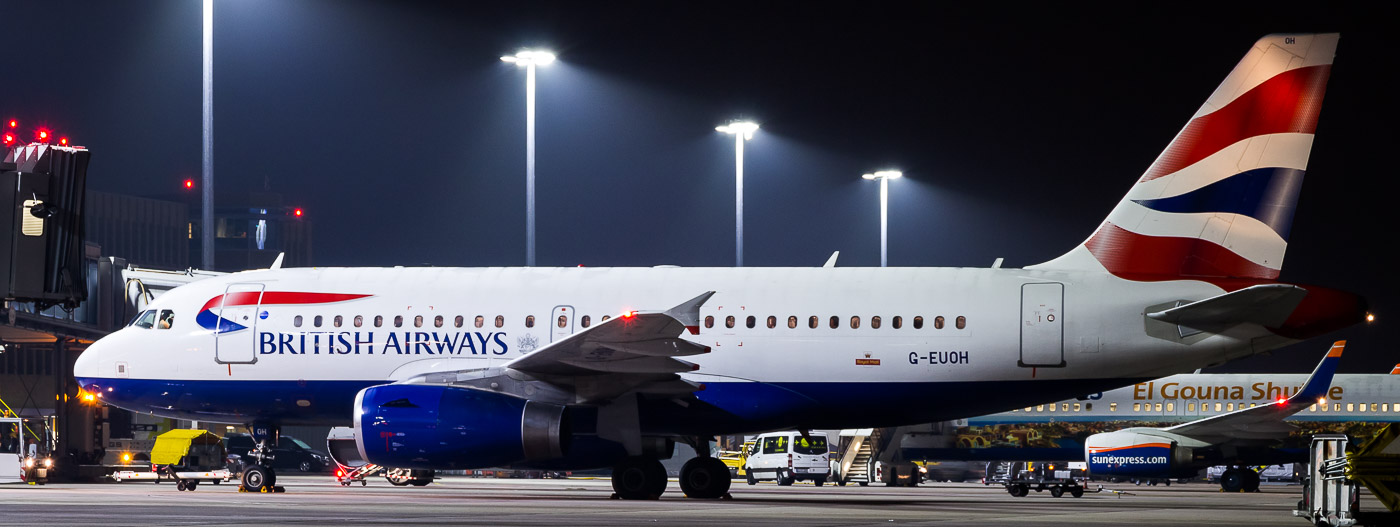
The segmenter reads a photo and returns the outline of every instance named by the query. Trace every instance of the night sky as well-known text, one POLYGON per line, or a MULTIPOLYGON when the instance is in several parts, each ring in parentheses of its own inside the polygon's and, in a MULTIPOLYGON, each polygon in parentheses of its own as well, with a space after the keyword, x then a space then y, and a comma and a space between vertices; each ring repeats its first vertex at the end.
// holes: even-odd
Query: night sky
MULTIPOLYGON (((1273 3, 1240 7, 1122 4, 1112 10, 994 4, 979 9, 938 3, 703 2, 411 2, 223 0, 215 3, 215 192, 270 189, 305 209, 314 227, 314 263, 327 266, 403 265, 496 266, 524 264, 524 71, 498 59, 524 46, 549 46, 560 60, 538 72, 538 264, 568 266, 733 265, 733 140, 713 128, 735 117, 757 120, 763 127, 746 147, 745 264, 753 266, 818 266, 837 249, 842 267, 879 265, 878 184, 859 179, 866 171, 899 167, 906 177, 891 184, 890 263, 897 266, 987 266, 1000 256, 1013 268, 1052 259, 1085 239, 1259 36, 1275 32, 1342 32, 1281 280, 1350 290, 1367 296, 1379 321, 1230 365, 1219 371, 1307 371, 1335 337, 1351 340, 1342 371, 1381 373, 1400 361, 1394 350, 1397 291, 1381 249, 1393 238, 1394 218, 1377 213, 1391 204, 1373 187, 1394 168, 1379 161, 1392 147, 1394 41, 1382 38, 1386 16, 1352 7, 1273 3)), ((0 0, 6 58, 0 70, 0 116, 49 127, 94 151, 88 183, 93 190, 151 196, 176 194, 183 179, 200 177, 201 9, 199 0, 95 2, 0 0)))

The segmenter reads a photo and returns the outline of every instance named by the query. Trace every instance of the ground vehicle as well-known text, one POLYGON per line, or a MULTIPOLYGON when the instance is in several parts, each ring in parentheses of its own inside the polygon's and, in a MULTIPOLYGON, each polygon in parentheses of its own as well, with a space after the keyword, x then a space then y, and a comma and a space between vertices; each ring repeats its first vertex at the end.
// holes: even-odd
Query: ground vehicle
POLYGON ((43 484, 47 482, 48 475, 53 466, 53 459, 39 450, 36 435, 28 421, 18 418, 0 418, 0 482, 15 482, 22 481, 34 484, 43 484), (26 436, 26 429, 31 433, 26 436))
POLYGON ((779 485, 790 485, 798 480, 808 480, 819 486, 825 483, 829 475, 827 438, 823 435, 807 435, 794 431, 786 431, 763 434, 757 437, 749 451, 744 467, 748 483, 752 485, 761 480, 776 480, 779 485))
POLYGON ((1083 484, 1088 478, 1084 462, 992 462, 987 465, 987 475, 983 483, 987 485, 1003 485, 1012 497, 1024 497, 1032 490, 1039 492, 1048 490, 1053 497, 1061 497, 1065 492, 1077 498, 1084 494, 1085 488, 1083 484))
MULTIPOLYGON (((275 469, 291 469, 303 472, 325 472, 330 470, 333 464, 327 454, 313 449, 303 441, 290 436, 281 436, 278 443, 271 450, 271 456, 266 462, 275 469)), ((239 456, 246 462, 253 458, 248 454, 257 446, 255 440, 249 434, 231 434, 224 438, 225 447, 228 452, 239 456)))
POLYGON ((116 481, 152 481, 159 484, 162 480, 175 480, 180 491, 194 491, 200 482, 206 481, 218 484, 232 478, 232 472, 223 466, 226 461, 225 450, 220 437, 203 430, 175 429, 158 436, 150 456, 152 465, 150 471, 133 471, 127 470, 115 472, 110 476, 116 481))

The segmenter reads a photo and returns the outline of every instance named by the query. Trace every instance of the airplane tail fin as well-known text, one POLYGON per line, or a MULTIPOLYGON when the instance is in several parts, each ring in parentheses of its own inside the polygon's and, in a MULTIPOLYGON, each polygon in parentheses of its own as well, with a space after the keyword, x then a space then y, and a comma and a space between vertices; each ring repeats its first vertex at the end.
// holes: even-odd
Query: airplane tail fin
POLYGON ((1259 40, 1146 171, 1088 240, 1061 257, 1029 268, 1107 271, 1123 278, 1155 280, 1192 276, 1275 279, 1279 275, 1294 212, 1339 34, 1274 34, 1259 40))

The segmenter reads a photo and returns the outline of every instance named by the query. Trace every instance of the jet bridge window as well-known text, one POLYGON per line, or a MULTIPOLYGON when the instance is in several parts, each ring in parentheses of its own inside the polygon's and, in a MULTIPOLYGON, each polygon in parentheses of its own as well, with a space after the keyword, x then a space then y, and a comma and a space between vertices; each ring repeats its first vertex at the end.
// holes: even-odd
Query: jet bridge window
POLYGON ((535 324, 535 318, 532 314, 526 317, 525 324, 527 328, 533 328, 535 324))
POLYGON ((152 328, 155 322, 156 311, 152 310, 148 310, 141 313, 134 317, 129 325, 130 326, 134 326, 142 328, 152 328))
POLYGON ((870 320, 870 325, 871 329, 879 329, 881 326, 881 316, 872 316, 870 320))
POLYGON ((174 314, 172 310, 161 310, 158 318, 159 320, 156 326, 157 329, 170 329, 174 323, 174 314))

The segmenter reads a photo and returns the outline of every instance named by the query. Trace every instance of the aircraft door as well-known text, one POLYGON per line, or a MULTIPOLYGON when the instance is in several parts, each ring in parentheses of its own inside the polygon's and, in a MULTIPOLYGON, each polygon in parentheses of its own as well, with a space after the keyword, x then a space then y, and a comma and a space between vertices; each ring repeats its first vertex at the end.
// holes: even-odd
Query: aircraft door
POLYGON ((574 310, 571 306, 556 306, 553 310, 550 320, 551 330, 551 342, 559 341, 570 336, 573 332, 576 318, 574 310))
POLYGON ((1019 366, 1028 367, 1065 367, 1063 352, 1063 283, 1030 283, 1022 285, 1021 304, 1022 319, 1020 336, 1021 344, 1019 366))
POLYGON ((229 285, 217 306, 213 308, 216 317, 211 324, 200 324, 205 327, 214 326, 216 364, 251 364, 257 361, 257 346, 256 325, 259 318, 261 301, 264 290, 264 284, 243 283, 229 285))

